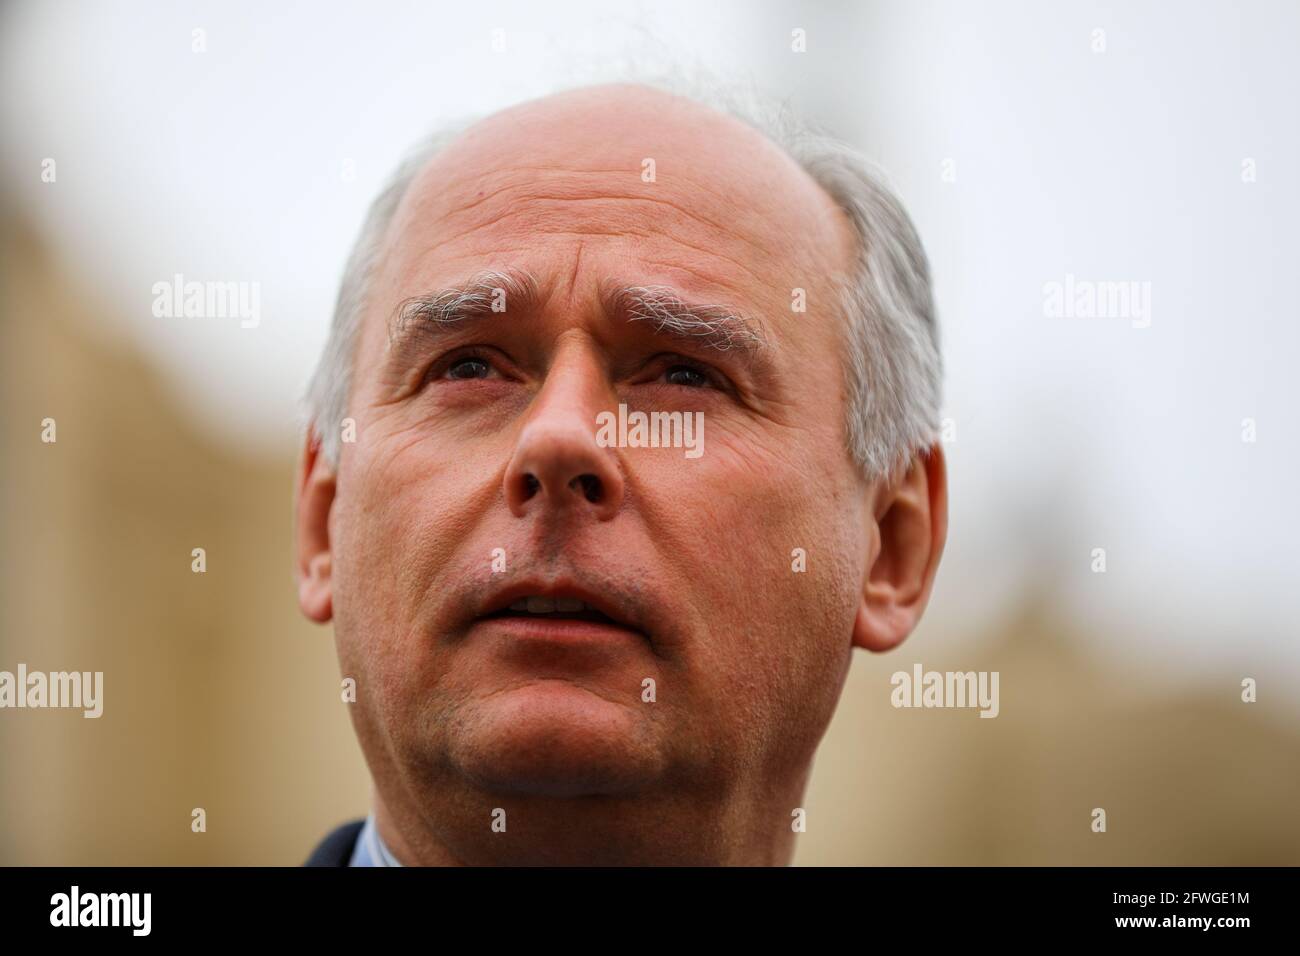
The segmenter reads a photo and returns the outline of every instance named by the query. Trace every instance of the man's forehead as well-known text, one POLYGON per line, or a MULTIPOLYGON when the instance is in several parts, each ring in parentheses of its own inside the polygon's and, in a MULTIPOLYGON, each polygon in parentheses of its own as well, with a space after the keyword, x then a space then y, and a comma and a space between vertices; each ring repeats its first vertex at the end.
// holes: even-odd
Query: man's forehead
MULTIPOLYGON (((684 194, 694 189, 702 205, 722 205, 741 197, 777 212, 791 214, 819 193, 815 183, 782 150, 749 125, 703 105, 653 90, 628 85, 574 91, 530 102, 499 112, 473 125, 445 149, 413 184, 412 195, 423 199, 454 192, 457 199, 478 198, 486 179, 543 180, 571 175, 587 188, 620 194, 635 184, 651 195, 657 188, 684 194)), ((749 208, 734 210, 739 217, 749 208)))
POLYGON ((711 274, 741 286, 790 279, 794 285, 813 285, 812 267, 833 268, 845 246, 847 222, 831 200, 792 159, 755 130, 737 120, 687 100, 638 87, 606 87, 563 94, 510 109, 478 123, 430 161, 411 184, 395 219, 389 254, 400 260, 425 257, 436 250, 445 258, 466 257, 553 241, 635 241, 638 252, 684 269, 698 268, 704 282, 711 274))

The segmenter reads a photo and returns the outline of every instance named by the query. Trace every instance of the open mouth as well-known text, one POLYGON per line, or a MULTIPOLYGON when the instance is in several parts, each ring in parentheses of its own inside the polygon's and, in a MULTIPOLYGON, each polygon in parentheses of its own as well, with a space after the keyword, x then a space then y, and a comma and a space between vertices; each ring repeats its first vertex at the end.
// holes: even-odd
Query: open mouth
POLYGON ((558 598, 547 596, 530 596, 513 601, 510 605, 485 615, 483 619, 517 618, 526 619, 587 621, 615 626, 625 626, 598 609, 576 598, 558 598))
POLYGON ((508 627, 511 633, 530 636, 571 637, 582 635, 588 638, 633 634, 649 640, 635 603, 618 595, 584 587, 572 582, 522 581, 503 589, 483 604, 478 620, 508 627))

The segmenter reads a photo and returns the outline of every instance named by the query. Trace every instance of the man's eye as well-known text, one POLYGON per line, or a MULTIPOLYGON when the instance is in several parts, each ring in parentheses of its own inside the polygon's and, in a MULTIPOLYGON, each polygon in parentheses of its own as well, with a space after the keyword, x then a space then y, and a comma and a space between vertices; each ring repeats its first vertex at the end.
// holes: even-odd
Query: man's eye
POLYGON ((451 379, 461 380, 486 378, 491 372, 491 366, 484 360, 470 357, 456 360, 448 367, 446 375, 451 379))
POLYGON ((711 385, 708 377, 697 369, 683 365, 674 365, 666 371, 668 383, 694 388, 703 388, 711 385))

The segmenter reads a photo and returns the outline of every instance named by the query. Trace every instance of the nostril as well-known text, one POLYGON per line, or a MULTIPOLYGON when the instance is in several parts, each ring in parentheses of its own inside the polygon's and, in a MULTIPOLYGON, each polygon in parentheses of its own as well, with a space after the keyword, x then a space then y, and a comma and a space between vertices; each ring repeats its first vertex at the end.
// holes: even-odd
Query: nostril
POLYGON ((586 500, 591 503, 599 503, 603 494, 602 484, 600 478, 593 474, 581 474, 570 483, 571 488, 579 484, 586 500))
POLYGON ((524 496, 524 500, 529 500, 534 496, 540 487, 540 482, 532 473, 526 473, 523 478, 524 496))

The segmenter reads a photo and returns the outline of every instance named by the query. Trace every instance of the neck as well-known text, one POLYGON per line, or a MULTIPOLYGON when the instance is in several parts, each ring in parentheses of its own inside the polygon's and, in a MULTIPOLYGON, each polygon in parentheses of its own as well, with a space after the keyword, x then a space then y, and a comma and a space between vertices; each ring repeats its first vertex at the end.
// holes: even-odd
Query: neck
POLYGON ((384 843, 403 866, 514 865, 589 865, 593 866, 692 865, 765 866, 789 864, 794 849, 793 810, 801 806, 804 779, 784 788, 764 787, 765 799, 731 793, 711 800, 694 794, 656 798, 595 796, 560 798, 515 794, 490 796, 476 791, 451 794, 430 811, 403 796, 388 800, 377 788, 372 799, 375 822, 384 843))

